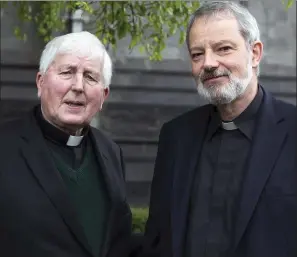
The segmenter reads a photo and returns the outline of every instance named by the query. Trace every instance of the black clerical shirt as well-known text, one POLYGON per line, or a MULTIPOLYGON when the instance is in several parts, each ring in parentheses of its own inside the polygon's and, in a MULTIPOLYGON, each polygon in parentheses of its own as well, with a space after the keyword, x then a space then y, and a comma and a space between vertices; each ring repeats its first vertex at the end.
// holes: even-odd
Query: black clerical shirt
POLYGON ((89 129, 88 127, 83 130, 82 134, 84 137, 81 142, 81 143, 76 146, 67 146, 67 142, 69 138, 69 134, 59 129, 52 125, 47 121, 43 117, 40 106, 39 105, 36 109, 35 115, 38 123, 46 140, 47 145, 51 151, 58 153, 69 166, 73 169, 79 168, 83 160, 84 154, 86 151, 87 144, 89 144, 90 140, 88 135, 89 129))
POLYGON ((263 96, 260 86, 258 92, 254 99, 244 112, 233 121, 238 129, 232 130, 224 130, 221 125, 221 119, 215 106, 211 114, 207 133, 198 163, 195 177, 192 188, 188 220, 188 227, 185 248, 185 257, 228 257, 228 252, 232 246, 238 201, 240 194, 241 183, 244 177, 245 167, 246 167, 253 136, 263 96))
POLYGON ((109 199, 107 192, 103 174, 101 171, 101 165, 96 156, 91 140, 89 126, 81 132, 84 136, 81 142, 74 146, 68 146, 69 135, 51 124, 44 119, 39 105, 36 109, 36 119, 40 126, 47 145, 52 155, 53 161, 63 180, 68 191, 69 198, 72 202, 76 210, 77 217, 82 227, 88 242, 95 256, 101 256, 101 252, 104 246, 106 235, 106 224, 110 210, 109 199))

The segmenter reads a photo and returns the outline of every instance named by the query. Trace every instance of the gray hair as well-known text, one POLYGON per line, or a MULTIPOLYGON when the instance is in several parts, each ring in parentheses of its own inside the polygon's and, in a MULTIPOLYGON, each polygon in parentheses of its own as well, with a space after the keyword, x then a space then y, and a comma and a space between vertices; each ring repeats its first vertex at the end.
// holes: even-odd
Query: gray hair
MULTIPOLYGON (((198 18, 203 17, 214 16, 220 13, 225 13, 234 16, 237 21, 239 26, 239 30, 244 39, 246 43, 247 48, 249 49, 255 41, 260 40, 260 33, 257 22, 254 16, 249 12, 247 8, 235 2, 231 1, 204 1, 200 6, 192 15, 188 24, 186 37, 186 41, 188 49, 190 49, 189 42, 189 37, 190 31, 194 23, 198 18)), ((259 73, 259 67, 257 67, 257 76, 259 73)))
POLYGON ((98 58, 102 61, 101 68, 102 74, 104 87, 108 88, 111 82, 112 72, 112 62, 110 57, 107 51, 104 46, 98 38, 94 35, 86 31, 71 33, 59 36, 48 42, 43 51, 40 60, 39 71, 43 74, 45 74, 49 67, 55 59, 58 54, 73 54, 77 56, 86 56, 90 58, 98 58))

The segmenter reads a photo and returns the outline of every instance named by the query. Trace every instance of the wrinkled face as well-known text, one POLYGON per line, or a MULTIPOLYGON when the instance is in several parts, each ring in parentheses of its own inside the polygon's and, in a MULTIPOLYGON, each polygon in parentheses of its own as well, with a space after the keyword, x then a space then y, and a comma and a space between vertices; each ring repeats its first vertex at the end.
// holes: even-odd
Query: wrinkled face
POLYGON ((108 95, 109 91, 108 88, 104 89, 102 73, 100 68, 101 64, 99 59, 92 60, 75 56, 70 54, 57 55, 57 56, 44 75, 38 73, 36 79, 38 91, 38 96, 40 97, 43 114, 48 121, 59 128, 64 128, 71 131, 75 131, 89 124, 96 113, 101 110, 103 104, 108 95))
POLYGON ((197 89, 199 94, 211 103, 218 105, 230 103, 243 94, 254 76, 256 76, 253 70, 259 63, 261 55, 258 48, 261 47, 261 43, 257 43, 254 47, 256 51, 252 47, 249 49, 239 30, 238 24, 236 19, 225 14, 219 16, 198 18, 194 23, 191 29, 189 37, 189 45, 193 75, 197 84, 197 89))

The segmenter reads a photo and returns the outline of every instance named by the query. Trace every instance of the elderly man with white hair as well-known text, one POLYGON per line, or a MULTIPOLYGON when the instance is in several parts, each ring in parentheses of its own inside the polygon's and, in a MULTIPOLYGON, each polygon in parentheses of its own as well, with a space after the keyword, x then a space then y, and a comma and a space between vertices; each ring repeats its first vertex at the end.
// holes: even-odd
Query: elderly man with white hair
POLYGON ((36 77, 36 81, 40 103, 25 117, 2 125, 0 129, 1 152, 0 157, 0 257, 102 257, 111 254, 115 256, 123 256, 123 243, 128 247, 131 234, 131 213, 125 197, 124 165, 121 148, 100 131, 90 126, 91 119, 100 110, 109 93, 109 87, 112 75, 112 62, 104 46, 95 36, 88 32, 79 32, 56 37, 46 45, 40 60, 40 68, 36 77))

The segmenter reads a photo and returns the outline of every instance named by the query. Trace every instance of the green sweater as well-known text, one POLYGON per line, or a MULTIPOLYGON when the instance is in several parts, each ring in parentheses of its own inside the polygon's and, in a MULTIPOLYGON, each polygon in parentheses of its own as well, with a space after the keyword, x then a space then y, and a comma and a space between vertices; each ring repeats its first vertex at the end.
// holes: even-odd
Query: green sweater
POLYGON ((55 163, 69 191, 70 198, 73 202, 78 214, 79 221, 80 221, 85 233, 85 235, 91 248, 96 256, 100 257, 106 233, 106 225, 108 214, 108 199, 104 182, 104 179, 90 142, 88 142, 88 146, 81 166, 75 170, 68 166, 61 157, 54 153, 53 154, 55 163))

